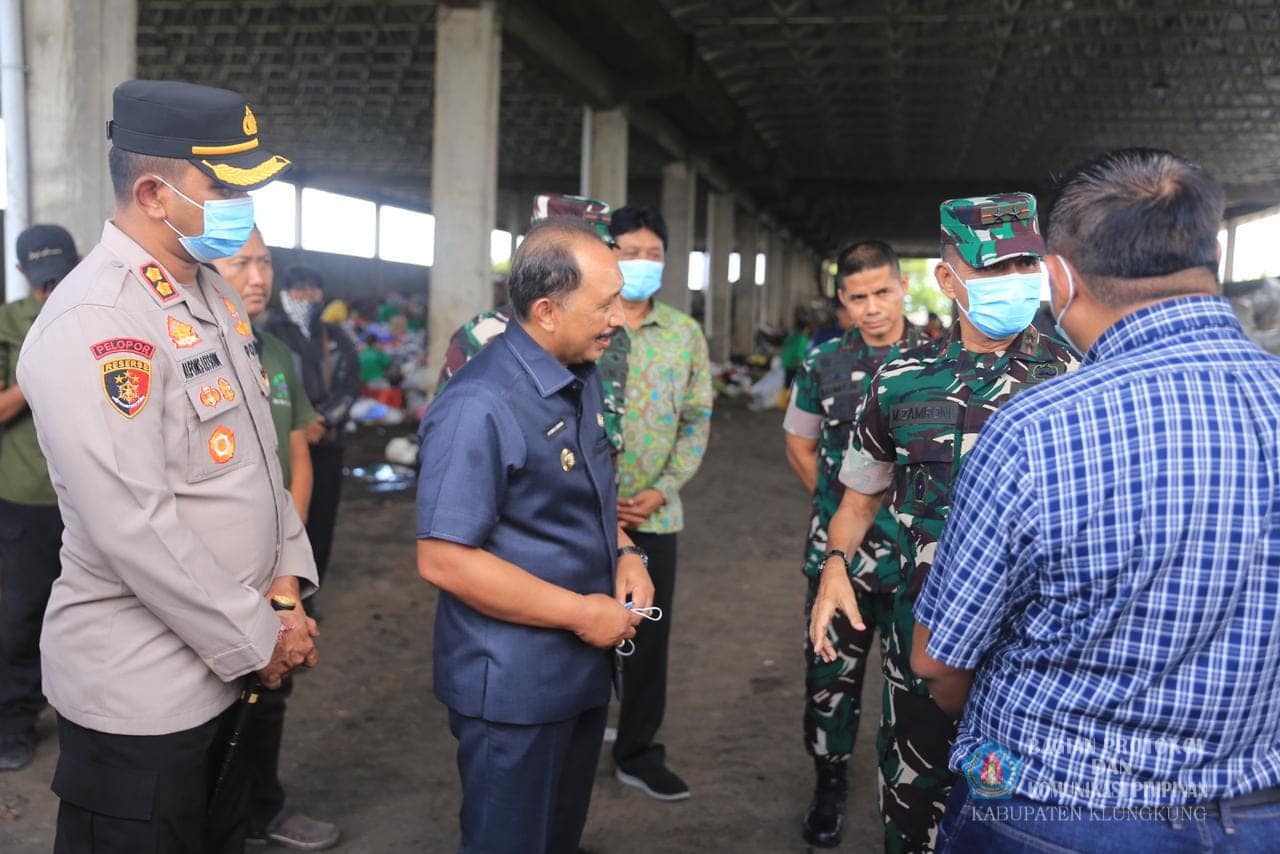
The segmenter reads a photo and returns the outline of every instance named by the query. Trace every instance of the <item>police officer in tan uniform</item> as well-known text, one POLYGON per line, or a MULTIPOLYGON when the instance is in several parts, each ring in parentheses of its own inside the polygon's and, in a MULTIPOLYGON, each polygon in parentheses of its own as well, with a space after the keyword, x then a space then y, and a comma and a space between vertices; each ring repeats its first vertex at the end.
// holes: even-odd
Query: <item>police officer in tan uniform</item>
POLYGON ((210 805, 247 676, 273 689, 295 668, 316 663, 315 625, 306 617, 301 598, 315 589, 315 566, 302 525, 283 485, 263 372, 246 312, 236 292, 206 262, 235 253, 254 225, 249 190, 269 182, 290 164, 262 148, 253 109, 235 92, 170 81, 128 81, 115 90, 109 161, 117 208, 94 248, 51 296, 24 343, 18 366, 66 526, 61 557, 63 570, 51 593, 41 644, 45 693, 58 713, 60 756, 52 787, 61 799, 55 852, 240 852, 246 830, 245 787, 236 762, 210 805))

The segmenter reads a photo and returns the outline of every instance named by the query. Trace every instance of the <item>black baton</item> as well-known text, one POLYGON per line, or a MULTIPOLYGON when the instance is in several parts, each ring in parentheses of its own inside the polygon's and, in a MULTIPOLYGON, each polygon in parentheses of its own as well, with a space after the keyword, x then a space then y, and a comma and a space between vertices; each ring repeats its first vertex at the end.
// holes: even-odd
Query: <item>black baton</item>
MULTIPOLYGON (((248 677, 239 699, 235 722, 213 790, 209 800, 208 815, 212 816, 223 793, 248 721, 253 707, 260 699, 263 689, 262 681, 256 672, 248 677)), ((293 611, 296 607, 296 601, 287 596, 277 595, 272 597, 270 603, 272 608, 277 611, 293 611)))

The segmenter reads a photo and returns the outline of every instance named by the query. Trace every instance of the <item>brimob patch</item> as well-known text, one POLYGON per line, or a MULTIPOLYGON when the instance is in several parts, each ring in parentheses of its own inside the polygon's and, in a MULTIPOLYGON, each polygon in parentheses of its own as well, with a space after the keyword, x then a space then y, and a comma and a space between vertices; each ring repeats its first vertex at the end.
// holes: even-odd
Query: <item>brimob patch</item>
POLYGON ((174 286, 167 278, 162 268, 156 262, 150 262, 140 267, 141 276, 148 287, 163 304, 178 298, 179 294, 174 286))
POLYGON ((151 362, 146 359, 134 357, 122 357, 107 361, 102 367, 102 379, 104 391, 108 399, 120 414, 129 419, 136 417, 142 410, 149 399, 151 376, 151 362))
POLYGON ((149 359, 153 356, 156 348, 152 343, 139 339, 122 337, 103 340, 91 345, 91 352, 96 359, 100 360, 112 354, 123 352, 149 359))

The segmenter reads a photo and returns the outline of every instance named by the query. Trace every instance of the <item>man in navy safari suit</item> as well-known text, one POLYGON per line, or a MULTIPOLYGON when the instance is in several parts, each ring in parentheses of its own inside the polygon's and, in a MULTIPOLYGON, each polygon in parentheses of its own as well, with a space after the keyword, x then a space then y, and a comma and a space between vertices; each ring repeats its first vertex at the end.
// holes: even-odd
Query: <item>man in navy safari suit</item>
POLYGON ((630 636, 653 595, 643 555, 617 526, 614 468, 604 427, 602 386, 594 364, 622 322, 621 275, 611 250, 581 221, 552 219, 533 227, 513 258, 509 284, 516 322, 459 372, 429 410, 422 427, 422 468, 417 503, 418 572, 441 590, 435 624, 434 683, 436 696, 449 707, 463 791, 460 852, 574 852, 585 822, 609 701, 612 649, 630 636))

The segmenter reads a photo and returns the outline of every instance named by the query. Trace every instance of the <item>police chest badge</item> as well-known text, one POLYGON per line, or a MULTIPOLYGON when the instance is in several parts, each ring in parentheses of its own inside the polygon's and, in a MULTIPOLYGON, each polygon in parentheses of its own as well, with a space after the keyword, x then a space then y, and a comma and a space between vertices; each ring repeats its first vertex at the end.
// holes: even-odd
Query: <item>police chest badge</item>
POLYGON ((252 329, 249 323, 242 318, 234 303, 228 297, 223 297, 224 306, 235 322, 234 327, 239 334, 245 337, 251 337, 252 333, 252 329))
POLYGON ((209 455, 215 464, 222 465, 230 461, 234 457, 236 448, 234 430, 224 425, 218 425, 212 433, 208 442, 209 455))
POLYGON ((169 314, 167 318, 167 332, 174 346, 179 349, 186 349, 201 343, 202 339, 192 326, 179 320, 169 314))
POLYGON ((129 356, 109 359, 102 364, 102 379, 104 391, 108 399, 120 414, 129 419, 133 418, 141 412, 149 398, 152 371, 149 359, 129 356))
POLYGON ((560 454, 560 460, 563 471, 568 472, 573 468, 576 463, 576 458, 572 451, 568 448, 563 448, 560 454))

